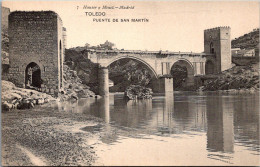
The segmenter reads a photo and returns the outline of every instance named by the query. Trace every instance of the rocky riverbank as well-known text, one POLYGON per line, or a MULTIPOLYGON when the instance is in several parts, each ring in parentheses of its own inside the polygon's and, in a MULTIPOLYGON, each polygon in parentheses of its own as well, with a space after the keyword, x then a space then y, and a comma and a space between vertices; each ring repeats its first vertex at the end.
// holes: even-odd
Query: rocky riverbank
POLYGON ((52 97, 52 96, 45 93, 30 89, 25 89, 16 87, 13 83, 8 81, 2 80, 2 110, 4 111, 8 111, 12 109, 28 109, 32 108, 36 105, 41 105, 45 103, 47 103, 51 101, 63 101, 72 100, 70 99, 78 100, 78 98, 90 98, 88 97, 96 98, 100 98, 100 96, 95 94, 94 92, 90 91, 88 86, 82 83, 81 79, 78 76, 76 71, 71 70, 68 66, 64 65, 64 69, 63 84, 64 82, 63 90, 58 94, 60 95, 56 98, 52 97))
POLYGON ((100 96, 99 95, 95 95, 95 93, 90 90, 90 87, 85 84, 82 84, 82 81, 78 76, 76 71, 72 70, 66 65, 63 66, 64 72, 64 77, 63 75, 64 82, 63 80, 64 86, 63 91, 61 91, 61 93, 59 97, 59 99, 63 101, 71 99, 86 98, 93 97, 95 98, 99 98, 100 96))
POLYGON ((239 91, 244 92, 246 91, 255 92, 259 91, 259 63, 255 64, 254 64, 247 66, 236 66, 217 75, 210 77, 213 79, 208 79, 204 82, 203 86, 199 88, 199 90, 204 91, 222 91, 226 92, 239 91))
POLYGON ((8 111, 12 109, 25 109, 32 108, 36 105, 39 105, 50 102, 51 101, 56 101, 56 99, 52 97, 52 96, 45 93, 39 92, 34 90, 19 88, 17 87, 12 83, 8 81, 2 80, 2 94, 1 98, 2 102, 2 111, 8 111))

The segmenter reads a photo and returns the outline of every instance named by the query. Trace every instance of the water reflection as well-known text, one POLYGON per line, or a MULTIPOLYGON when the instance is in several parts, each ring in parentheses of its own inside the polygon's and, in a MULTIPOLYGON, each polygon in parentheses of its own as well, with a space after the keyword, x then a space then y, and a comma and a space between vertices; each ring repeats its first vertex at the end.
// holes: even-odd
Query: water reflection
POLYGON ((63 112, 79 113, 83 113, 84 112, 84 108, 88 108, 96 102, 96 99, 82 99, 78 101, 74 100, 72 100, 64 102, 57 103, 57 105, 58 111, 63 112))
POLYGON ((212 96, 214 97, 209 97, 207 101, 207 118, 208 122, 207 127, 207 148, 211 151, 216 151, 233 152, 234 146, 234 135, 233 114, 233 109, 234 111, 232 100, 232 99, 228 98, 230 97, 224 98, 217 96, 216 97, 212 96))
POLYGON ((98 100, 97 111, 99 111, 100 115, 100 117, 104 119, 107 124, 110 123, 110 103, 109 103, 110 101, 109 96, 105 96, 107 97, 104 97, 98 100))
POLYGON ((259 136, 260 138, 259 121, 259 96, 257 95, 252 95, 250 96, 245 96, 241 97, 241 100, 234 105, 234 110, 236 111, 234 114, 234 130, 235 134, 236 142, 247 146, 248 149, 259 152, 257 153, 258 155, 260 151, 259 144, 260 146, 260 141, 259 136))
POLYGON ((170 133, 172 133, 172 128, 174 127, 174 123, 172 119, 172 116, 174 112, 174 97, 173 93, 168 93, 165 95, 165 99, 163 108, 162 113, 161 113, 157 111, 157 126, 158 132, 161 132, 161 134, 170 133))
MULTIPOLYGON (((176 93, 174 94, 167 94, 164 96, 156 96, 149 100, 132 100, 128 101, 123 98, 123 95, 117 94, 111 94, 110 96, 99 99, 82 99, 75 103, 70 103, 59 105, 60 110, 77 113, 90 114, 96 117, 102 118, 106 124, 99 130, 104 133, 101 138, 102 142, 109 144, 116 142, 120 136, 125 136, 129 137, 130 133, 134 137, 140 134, 154 135, 172 138, 173 140, 178 135, 187 134, 194 137, 196 141, 196 136, 205 134, 206 145, 204 144, 205 151, 208 151, 207 158, 228 162, 236 156, 230 156, 237 153, 235 147, 239 145, 254 152, 254 154, 259 154, 259 95, 247 95, 243 96, 235 95, 222 95, 211 93, 195 94, 197 93, 176 93)), ((198 141, 198 146, 204 143, 198 141)))

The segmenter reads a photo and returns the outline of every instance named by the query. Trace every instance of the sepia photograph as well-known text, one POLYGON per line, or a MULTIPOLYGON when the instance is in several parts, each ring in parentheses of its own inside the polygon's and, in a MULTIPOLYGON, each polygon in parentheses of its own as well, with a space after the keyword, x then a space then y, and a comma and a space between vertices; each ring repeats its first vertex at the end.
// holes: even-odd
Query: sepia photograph
POLYGON ((163 0, 147 1, 111 1, 41 0, 37 1, 17 0, 2 0, 1 5, 1 153, 1 166, 8 166, 212 166, 260 166, 260 135, 259 124, 260 120, 259 101, 259 1, 167 1, 163 0))

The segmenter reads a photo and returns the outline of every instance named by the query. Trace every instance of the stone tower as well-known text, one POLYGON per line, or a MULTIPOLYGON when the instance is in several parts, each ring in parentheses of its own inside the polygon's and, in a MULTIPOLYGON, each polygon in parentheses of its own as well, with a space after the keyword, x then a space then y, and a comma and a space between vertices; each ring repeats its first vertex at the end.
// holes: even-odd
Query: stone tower
POLYGON ((52 95, 57 95, 63 86, 63 57, 64 52, 62 20, 55 12, 49 11, 30 12, 18 11, 14 11, 9 16, 9 59, 10 61, 9 78, 16 86, 23 87, 32 87, 52 95))
POLYGON ((217 73, 228 69, 231 68, 231 48, 230 31, 230 27, 219 27, 215 28, 204 30, 204 52, 214 54, 216 62, 211 62, 211 64, 214 64, 214 72, 218 72, 217 73))

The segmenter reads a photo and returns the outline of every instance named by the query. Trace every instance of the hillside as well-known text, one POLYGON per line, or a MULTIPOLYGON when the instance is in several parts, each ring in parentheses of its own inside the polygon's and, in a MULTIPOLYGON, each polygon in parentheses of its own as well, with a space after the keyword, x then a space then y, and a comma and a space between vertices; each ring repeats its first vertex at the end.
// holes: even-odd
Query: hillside
POLYGON ((244 35, 234 39, 234 40, 231 41, 231 47, 234 48, 246 49, 253 48, 257 47, 257 46, 259 43, 259 27, 258 29, 254 29, 254 30, 246 34, 244 34, 244 35))
POLYGON ((235 66, 232 68, 222 72, 222 73, 209 80, 207 80, 204 84, 200 89, 200 90, 207 91, 215 91, 219 90, 226 91, 236 91, 238 90, 243 92, 249 90, 253 92, 255 91, 259 91, 259 63, 258 63, 247 66, 235 66))

